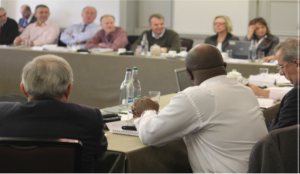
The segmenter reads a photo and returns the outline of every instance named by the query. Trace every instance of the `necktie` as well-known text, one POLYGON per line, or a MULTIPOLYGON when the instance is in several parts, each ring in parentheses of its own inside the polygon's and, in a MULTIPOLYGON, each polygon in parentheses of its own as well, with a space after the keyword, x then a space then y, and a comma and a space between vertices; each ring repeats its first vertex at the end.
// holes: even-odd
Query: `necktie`
POLYGON ((84 27, 81 32, 85 32, 85 31, 87 24, 84 24, 84 27))
POLYGON ((110 42, 112 35, 108 34, 106 37, 108 44, 110 42))
POLYGON ((25 18, 23 23, 23 27, 26 28, 27 26, 27 19, 25 18))

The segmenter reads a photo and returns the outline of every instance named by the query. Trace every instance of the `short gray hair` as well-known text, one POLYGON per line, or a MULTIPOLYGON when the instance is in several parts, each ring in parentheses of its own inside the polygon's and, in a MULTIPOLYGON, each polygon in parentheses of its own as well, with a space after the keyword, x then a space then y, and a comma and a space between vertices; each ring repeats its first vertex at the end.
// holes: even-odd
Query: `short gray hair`
POLYGON ((107 14, 102 16, 101 15, 100 22, 101 23, 103 18, 108 17, 114 18, 113 19, 115 22, 115 17, 112 15, 107 14))
POLYGON ((152 14, 149 18, 149 24, 151 24, 151 19, 154 17, 159 19, 163 19, 164 21, 164 19, 163 15, 159 14, 152 14))
POLYGON ((93 8, 95 11, 96 16, 97 15, 97 11, 96 8, 95 8, 91 6, 87 6, 82 10, 82 14, 84 12, 86 8, 93 8))
POLYGON ((288 38, 284 41, 279 43, 274 49, 274 53, 281 49, 282 60, 287 62, 288 63, 292 63, 294 59, 299 59, 300 43, 300 39, 298 38, 288 38))
POLYGON ((73 81, 73 74, 72 69, 66 60, 60 57, 53 55, 43 55, 35 58, 24 66, 22 74, 22 82, 24 86, 27 93, 35 98, 44 98, 51 97, 49 98, 57 97, 62 98, 64 95, 68 87, 73 81))

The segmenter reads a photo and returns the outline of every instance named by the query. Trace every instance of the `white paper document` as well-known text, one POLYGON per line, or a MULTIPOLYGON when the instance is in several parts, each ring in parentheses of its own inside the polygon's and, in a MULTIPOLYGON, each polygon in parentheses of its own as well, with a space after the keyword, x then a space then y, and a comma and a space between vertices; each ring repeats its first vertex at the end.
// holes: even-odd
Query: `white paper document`
POLYGON ((274 77, 265 76, 255 75, 250 75, 249 79, 249 83, 253 84, 257 86, 264 86, 271 87, 276 85, 274 85, 276 80, 274 77))
POLYGON ((126 126, 127 125, 126 121, 115 121, 117 122, 112 122, 106 123, 107 126, 110 132, 118 134, 120 134, 134 136, 138 136, 138 132, 137 131, 129 130, 124 130, 123 131, 122 126, 126 126))
POLYGON ((259 102, 260 108, 268 108, 274 105, 274 100, 273 99, 261 98, 257 98, 258 102, 259 102))
POLYGON ((97 53, 108 52, 113 52, 113 49, 109 48, 95 48, 91 49, 92 54, 93 53, 97 53))

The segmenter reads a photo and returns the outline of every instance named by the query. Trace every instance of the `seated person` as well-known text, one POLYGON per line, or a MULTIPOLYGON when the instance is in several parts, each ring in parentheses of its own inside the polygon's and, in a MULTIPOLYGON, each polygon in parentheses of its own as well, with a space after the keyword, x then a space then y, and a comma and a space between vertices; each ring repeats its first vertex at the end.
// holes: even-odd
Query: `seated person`
POLYGON ((134 117, 138 116, 142 113, 142 117, 134 121, 139 133, 139 137, 144 144, 155 146, 161 146, 173 140, 178 139, 183 137, 187 147, 189 162, 194 173, 243 173, 247 172, 250 153, 253 146, 257 141, 267 134, 264 118, 257 101, 251 90, 234 80, 226 77, 226 65, 219 50, 214 46, 206 44, 196 46, 188 52, 185 60, 186 68, 190 81, 194 86, 177 93, 166 107, 158 113, 159 104, 148 98, 138 99, 134 104, 133 109, 134 117))
POLYGON ((280 43, 276 46, 274 50, 276 54, 275 55, 279 65, 280 75, 284 75, 294 86, 289 92, 277 92, 260 89, 254 85, 249 84, 249 87, 254 91, 255 95, 259 95, 268 98, 278 99, 282 98, 278 111, 275 115, 274 119, 268 126, 268 130, 269 132, 273 130, 290 126, 298 124, 298 112, 300 109, 298 104, 299 84, 300 80, 299 65, 299 48, 300 42, 299 38, 289 38, 285 41, 280 43))
POLYGON ((204 43, 213 45, 217 47, 221 52, 226 52, 229 45, 229 40, 239 40, 239 38, 238 37, 231 34, 230 32, 232 32, 232 25, 229 17, 227 16, 221 15, 223 16, 219 16, 215 17, 214 22, 214 31, 218 34, 206 38, 204 43))
POLYGON ((16 37, 19 35, 18 30, 18 25, 16 21, 10 18, 8 18, 6 12, 4 8, 0 7, 0 45, 9 45, 13 43, 15 37, 16 37))
POLYGON ((22 80, 20 86, 22 91, 29 101, 24 104, 17 102, 0 102, 0 137, 22 137, 44 139, 56 139, 61 138, 76 139, 82 142, 83 148, 82 152, 80 173, 93 172, 94 163, 107 149, 107 141, 103 129, 103 122, 100 109, 68 102, 73 84, 73 73, 71 68, 67 61, 57 56, 51 55, 44 55, 35 58, 24 66, 22 74, 22 80))
POLYGON ((19 45, 23 42, 24 43, 26 39, 30 39, 30 45, 33 46, 41 46, 45 44, 57 44, 60 30, 58 25, 49 21, 48 19, 50 15, 50 12, 48 7, 44 5, 38 5, 35 10, 35 14, 34 14, 37 19, 38 20, 34 23, 29 25, 28 26, 23 32, 20 36, 15 38, 14 43, 15 45, 19 45))
POLYGON ((19 28, 18 29, 20 33, 24 31, 24 30, 28 25, 37 21, 37 19, 33 14, 31 11, 31 8, 27 5, 22 5, 20 11, 22 15, 22 18, 19 19, 19 23, 18 24, 19 28))
POLYGON ((132 50, 136 50, 137 46, 140 45, 143 38, 144 33, 146 33, 149 46, 148 50, 152 45, 156 44, 160 46, 161 48, 161 53, 165 53, 169 51, 170 50, 174 50, 178 52, 180 52, 181 43, 179 37, 178 33, 172 30, 166 29, 164 26, 164 18, 162 15, 158 14, 154 14, 149 17, 149 26, 150 30, 148 30, 144 31, 131 47, 132 50))
POLYGON ((256 46, 256 51, 262 51, 266 54, 265 55, 264 61, 267 62, 271 60, 275 60, 274 51, 274 49, 279 42, 279 38, 271 34, 266 22, 262 17, 258 17, 253 19, 249 22, 248 33, 246 37, 245 38, 246 41, 253 41, 255 46, 256 46))
POLYGON ((98 24, 94 23, 94 21, 97 15, 97 12, 95 8, 93 7, 88 6, 84 8, 81 15, 83 20, 84 21, 79 24, 76 24, 69 27, 61 33, 60 39, 63 43, 68 44, 68 43, 75 44, 79 45, 81 48, 85 48, 85 44, 87 40, 88 40, 94 36, 99 29, 100 31, 100 27, 98 24))
POLYGON ((114 16, 110 15, 103 15, 100 19, 100 26, 104 29, 99 30, 90 40, 88 40, 85 46, 87 49, 96 48, 111 48, 115 51, 116 51, 120 48, 125 48, 125 47, 128 43, 126 31, 123 28, 119 27, 115 27, 115 20, 114 16))

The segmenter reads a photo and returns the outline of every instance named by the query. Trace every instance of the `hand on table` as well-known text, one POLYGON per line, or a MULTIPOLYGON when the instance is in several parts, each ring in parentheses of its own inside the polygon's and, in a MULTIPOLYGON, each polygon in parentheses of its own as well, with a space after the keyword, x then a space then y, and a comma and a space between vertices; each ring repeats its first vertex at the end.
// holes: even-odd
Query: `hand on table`
POLYGON ((269 90, 265 90, 258 87, 252 84, 249 84, 245 86, 248 86, 253 91, 256 96, 261 96, 265 98, 269 98, 269 95, 270 91, 269 90))
POLYGON ((274 57, 276 56, 267 56, 269 57, 264 57, 263 61, 265 62, 269 62, 269 61, 277 59, 274 57))
POLYGON ((22 37, 16 37, 14 41, 15 46, 16 45, 20 45, 22 41, 23 43, 25 41, 25 39, 20 38, 22 37))
POLYGON ((167 53, 167 48, 163 47, 161 49, 161 53, 167 53))
POLYGON ((154 110, 158 111, 159 109, 159 104, 155 101, 154 101, 149 98, 145 96, 142 98, 140 98, 133 104, 132 109, 133 117, 140 117, 143 112, 147 110, 154 110))

